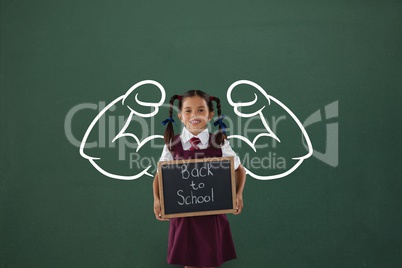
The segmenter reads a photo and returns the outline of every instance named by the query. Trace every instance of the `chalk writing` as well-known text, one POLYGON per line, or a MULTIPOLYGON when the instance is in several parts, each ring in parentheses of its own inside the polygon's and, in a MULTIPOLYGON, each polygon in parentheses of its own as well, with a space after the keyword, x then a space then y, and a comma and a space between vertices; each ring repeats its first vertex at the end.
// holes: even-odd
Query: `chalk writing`
MULTIPOLYGON (((198 196, 194 195, 193 190, 196 191, 202 189, 206 186, 204 182, 195 183, 192 179, 190 186, 191 190, 189 196, 184 196, 184 190, 181 189, 177 191, 177 195, 179 199, 177 202, 180 205, 187 205, 198 204, 203 203, 214 202, 214 195, 213 188, 211 188, 211 195, 200 195, 198 196)), ((190 170, 188 169, 188 165, 185 164, 181 165, 181 172, 183 180, 187 180, 190 176, 193 178, 202 178, 215 175, 211 172, 212 163, 206 163, 205 166, 202 166, 199 168, 196 166, 190 170)))
POLYGON ((211 164, 209 163, 207 163, 207 167, 203 166, 200 168, 194 167, 196 168, 191 169, 191 171, 188 170, 188 166, 186 165, 182 165, 181 168, 182 179, 188 179, 190 176, 191 174, 191 177, 200 177, 213 176, 213 174, 211 170, 211 164))
POLYGON ((214 192, 212 187, 209 195, 204 195, 198 196, 194 195, 193 191, 191 191, 189 196, 184 196, 183 194, 183 190, 179 190, 177 191, 177 195, 180 199, 178 202, 179 205, 186 205, 199 204, 203 203, 214 202, 214 192))

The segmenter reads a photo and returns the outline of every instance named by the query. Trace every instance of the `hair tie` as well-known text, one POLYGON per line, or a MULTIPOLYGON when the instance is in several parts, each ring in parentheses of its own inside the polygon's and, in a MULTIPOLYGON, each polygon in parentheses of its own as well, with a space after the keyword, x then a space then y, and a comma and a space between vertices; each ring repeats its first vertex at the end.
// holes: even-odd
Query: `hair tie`
POLYGON ((165 125, 170 122, 174 123, 177 128, 178 128, 178 127, 175 122, 173 118, 171 117, 168 118, 163 121, 162 122, 163 125, 165 125))
POLYGON ((213 101, 214 100, 214 96, 210 96, 210 101, 213 101))
POLYGON ((226 134, 226 129, 227 127, 223 121, 222 121, 224 118, 225 117, 223 113, 222 116, 216 120, 213 124, 215 126, 217 126, 219 124, 221 126, 223 134, 227 135, 226 134))
POLYGON ((178 95, 177 98, 179 100, 181 100, 182 99, 182 95, 178 95))

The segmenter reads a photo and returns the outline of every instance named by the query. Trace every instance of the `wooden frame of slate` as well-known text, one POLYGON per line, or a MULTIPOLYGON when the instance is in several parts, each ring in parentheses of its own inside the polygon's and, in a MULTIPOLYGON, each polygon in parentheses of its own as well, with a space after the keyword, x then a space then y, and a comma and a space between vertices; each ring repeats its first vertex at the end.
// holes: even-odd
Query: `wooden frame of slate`
POLYGON ((162 161, 158 163, 158 176, 162 218, 171 218, 208 215, 223 214, 236 212, 236 184, 234 166, 234 157, 211 157, 213 158, 191 159, 184 160, 162 161))

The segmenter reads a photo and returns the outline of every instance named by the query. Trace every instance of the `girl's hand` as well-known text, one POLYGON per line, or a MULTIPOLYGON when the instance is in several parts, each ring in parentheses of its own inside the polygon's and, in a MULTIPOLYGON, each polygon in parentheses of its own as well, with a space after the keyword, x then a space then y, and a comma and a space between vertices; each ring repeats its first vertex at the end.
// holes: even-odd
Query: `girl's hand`
POLYGON ((239 215, 240 214, 242 210, 244 205, 243 204, 243 199, 242 194, 237 194, 236 199, 236 206, 237 212, 232 213, 235 215, 239 215))
POLYGON ((241 213, 243 208, 243 199, 242 195, 245 184, 246 178, 246 173, 244 168, 241 163, 235 171, 236 181, 236 194, 237 192, 236 199, 236 206, 237 212, 236 212, 232 214, 237 215, 241 213))
POLYGON ((160 200, 155 198, 154 201, 154 213, 157 220, 162 221, 168 221, 168 219, 165 219, 161 217, 161 209, 160 200))

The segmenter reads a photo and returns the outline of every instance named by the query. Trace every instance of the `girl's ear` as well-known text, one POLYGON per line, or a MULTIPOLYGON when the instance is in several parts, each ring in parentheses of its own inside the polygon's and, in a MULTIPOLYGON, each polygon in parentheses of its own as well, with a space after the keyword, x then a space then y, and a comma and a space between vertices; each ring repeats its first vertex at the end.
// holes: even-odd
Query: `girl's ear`
POLYGON ((183 122, 182 116, 181 113, 178 113, 177 115, 179 119, 179 120, 183 122))
POLYGON ((214 112, 210 112, 209 115, 209 119, 208 117, 209 121, 213 118, 214 114, 214 112))

